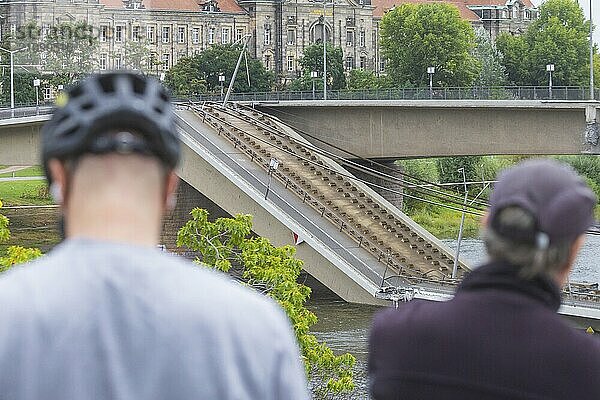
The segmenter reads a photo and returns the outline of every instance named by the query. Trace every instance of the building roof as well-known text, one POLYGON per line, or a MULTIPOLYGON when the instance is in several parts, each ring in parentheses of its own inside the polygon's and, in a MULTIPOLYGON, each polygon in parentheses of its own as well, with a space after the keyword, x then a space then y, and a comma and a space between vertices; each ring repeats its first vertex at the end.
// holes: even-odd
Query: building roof
POLYGON ((521 2, 525 7, 530 8, 536 8, 530 0, 464 0, 465 4, 469 6, 504 6, 508 4, 512 4, 517 2, 521 2))
MULTIPOLYGON (((374 17, 381 18, 384 14, 386 12, 395 6, 407 3, 419 4, 424 3, 431 3, 442 2, 451 4, 457 7, 462 18, 471 22, 480 20, 480 18, 471 10, 467 7, 466 0, 425 0, 372 0, 372 4, 375 8, 373 12, 374 17)), ((470 1, 476 2, 476 0, 467 0, 470 1)), ((501 1, 499 0, 491 0, 494 1, 501 1)), ((485 1, 487 0, 480 0, 485 1)))
MULTIPOLYGON (((140 0, 145 10, 163 10, 186 11, 202 11, 202 7, 204 4, 209 2, 209 0, 140 0)), ((227 13, 238 13, 245 12, 237 3, 235 0, 215 0, 220 10, 227 13)), ((113 8, 125 9, 126 2, 122 0, 98 0, 107 8, 113 8)))
POLYGON ((374 17, 381 18, 383 14, 395 6, 407 3, 411 3, 415 4, 435 2, 443 2, 455 5, 459 10, 462 18, 471 22, 481 20, 469 7, 486 6, 496 6, 500 7, 517 2, 521 2, 526 8, 536 8, 530 0, 372 0, 372 5, 375 7, 374 12, 374 17))

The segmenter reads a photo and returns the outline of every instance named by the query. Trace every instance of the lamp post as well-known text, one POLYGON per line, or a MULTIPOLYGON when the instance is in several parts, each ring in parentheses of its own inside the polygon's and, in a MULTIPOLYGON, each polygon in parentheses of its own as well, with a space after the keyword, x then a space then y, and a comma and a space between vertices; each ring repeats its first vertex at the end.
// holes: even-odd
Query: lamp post
POLYGON ((314 101, 315 97, 315 78, 319 77, 318 76, 318 72, 316 71, 311 71, 312 89, 312 98, 314 101))
POLYGON ((271 158, 270 160, 268 174, 268 181, 266 190, 265 195, 265 199, 266 201, 270 190, 270 189, 272 177, 272 173, 277 170, 279 163, 279 161, 275 158, 271 158))
POLYGON ((427 72, 429 76, 429 85, 430 99, 432 99, 433 95, 433 76, 435 73, 435 67, 431 66, 427 68, 427 72))
POLYGON ((11 115, 15 116, 14 115, 14 110, 15 106, 14 101, 14 54, 20 51, 26 50, 26 48, 23 48, 15 50, 10 50, 0 47, 0 50, 4 51, 10 54, 10 89, 11 111, 11 115))
POLYGON ((327 43, 326 36, 326 22, 325 24, 326 6, 329 5, 334 5, 334 2, 327 3, 323 0, 322 31, 323 55, 323 82, 324 86, 323 91, 323 99, 327 101, 327 58, 326 41, 327 43))
MULTIPOLYGON (((241 38, 233 43, 234 45, 238 43, 244 39, 244 43, 239 56, 236 66, 234 70, 222 105, 225 107, 233 90, 233 88, 239 68, 242 58, 245 54, 248 44, 253 35, 247 34, 241 38)), ((248 74, 248 83, 250 87, 250 78, 248 74)), ((225 80, 223 76, 223 81, 225 80)))
POLYGON ((221 98, 223 98, 224 92, 224 87, 225 77, 222 73, 218 75, 218 80, 220 84, 220 90, 221 98))
POLYGON ((552 84, 553 86, 552 79, 552 73, 553 73, 555 69, 555 65, 553 64, 547 64, 546 66, 546 70, 549 74, 549 84, 548 88, 549 98, 552 99, 552 84))
POLYGON ((465 208, 467 204, 468 196, 468 192, 466 180, 465 169, 463 166, 456 171, 462 172, 465 194, 463 208, 459 230, 457 245, 454 262, 453 264, 452 279, 455 279, 457 275, 458 265, 460 253, 460 248, 462 239, 463 231, 465 216, 465 208))
POLYGON ((590 21, 590 31, 589 35, 590 47, 590 100, 595 100, 594 83, 594 67, 593 58, 594 54, 593 39, 593 28, 592 7, 592 0, 589 1, 590 21))
POLYGON ((39 78, 35 78, 33 81, 33 86, 35 87, 36 97, 36 115, 39 111, 39 89, 40 83, 41 83, 39 78))

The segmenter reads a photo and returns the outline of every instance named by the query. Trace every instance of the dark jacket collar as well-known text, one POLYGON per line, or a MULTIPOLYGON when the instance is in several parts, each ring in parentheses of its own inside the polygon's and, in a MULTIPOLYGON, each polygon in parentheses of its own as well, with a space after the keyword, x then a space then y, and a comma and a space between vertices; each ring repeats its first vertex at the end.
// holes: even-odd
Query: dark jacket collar
POLYGON ((549 278, 545 277, 537 277, 531 280, 526 280, 518 276, 519 267, 506 263, 498 261, 494 261, 483 265, 472 272, 464 278, 457 291, 458 296, 462 292, 467 292, 491 289, 501 290, 526 296, 537 300, 555 311, 559 309, 561 301, 561 297, 560 290, 557 284, 549 278))

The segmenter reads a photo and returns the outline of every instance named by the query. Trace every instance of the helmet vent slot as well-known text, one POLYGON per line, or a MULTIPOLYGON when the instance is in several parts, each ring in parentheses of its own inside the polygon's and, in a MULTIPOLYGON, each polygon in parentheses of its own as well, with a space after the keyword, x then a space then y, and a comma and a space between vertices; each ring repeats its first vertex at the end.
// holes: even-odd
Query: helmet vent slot
POLYGON ((115 87, 113 78, 109 75, 99 77, 98 81, 102 89, 105 93, 114 93, 115 91, 115 87))

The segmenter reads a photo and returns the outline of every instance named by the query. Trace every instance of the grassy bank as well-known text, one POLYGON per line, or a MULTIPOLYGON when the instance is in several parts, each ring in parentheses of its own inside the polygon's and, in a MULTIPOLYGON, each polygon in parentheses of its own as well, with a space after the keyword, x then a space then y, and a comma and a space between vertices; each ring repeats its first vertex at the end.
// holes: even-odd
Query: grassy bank
POLYGON ((12 206, 35 205, 48 205, 53 203, 48 193, 47 185, 45 180, 36 180, 34 181, 10 181, 0 182, 0 198, 4 204, 5 207, 12 206))
MULTIPOLYGON (((4 215, 9 218, 11 235, 9 240, 0 244, 0 255, 4 255, 7 248, 14 245, 39 248, 45 252, 59 242, 59 236, 57 228, 58 209, 13 209, 9 207, 39 205, 50 205, 54 203, 48 194, 46 180, 36 180, 34 181, 8 181, 0 182, 0 198, 4 207, 0 210, 0 214, 4 215)), ((14 176, 39 176, 42 172, 39 167, 32 167, 16 172, 14 176)))
MULTIPOLYGON (((44 172, 42 168, 39 166, 33 166, 15 172, 1 173, 0 174, 0 178, 13 177, 27 177, 40 176, 44 176, 44 172)), ((3 169, 3 166, 0 166, 0 169, 3 169)))
MULTIPOLYGON (((451 210, 441 207, 436 207, 432 206, 408 215, 414 220, 421 225, 431 233, 441 239, 456 239, 458 236, 461 218, 461 212, 451 210)), ((463 230, 463 238, 477 238, 479 235, 480 217, 468 214, 466 214, 463 230)))
MULTIPOLYGON (((414 177, 435 183, 453 183, 462 182, 462 175, 457 173, 458 168, 465 168, 467 181, 495 180, 498 173, 502 170, 514 165, 528 157, 518 156, 487 156, 485 157, 457 157, 403 160, 397 163, 403 168, 404 172, 414 177)), ((429 204, 419 200, 405 198, 403 211, 426 229, 440 239, 457 239, 461 217, 461 212, 452 210, 442 205, 429 204)), ((560 156, 552 157, 570 165, 581 175, 600 199, 600 158, 596 156, 580 155, 582 156, 560 156)), ((480 223, 481 217, 466 214, 463 238, 477 238, 479 234, 480 223)), ((434 188, 445 196, 450 195, 463 196, 462 185, 440 187, 434 188)), ((469 187, 470 197, 481 195, 477 198, 487 203, 489 189, 480 194, 483 185, 477 184, 469 187)), ((432 196, 428 196, 426 190, 417 191, 408 189, 408 193, 431 201, 444 203, 444 201, 432 196)), ((596 219, 600 221, 600 205, 595 208, 596 219)))

